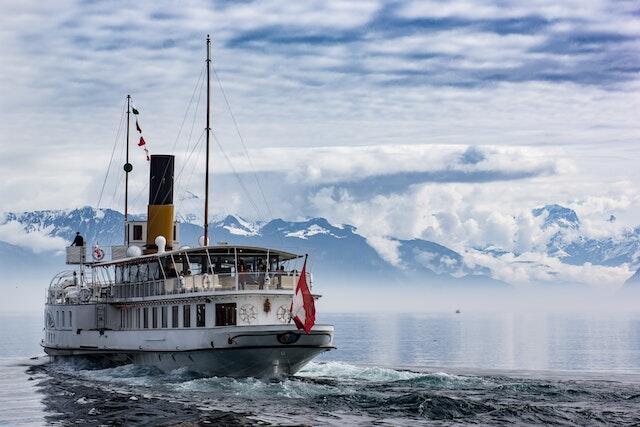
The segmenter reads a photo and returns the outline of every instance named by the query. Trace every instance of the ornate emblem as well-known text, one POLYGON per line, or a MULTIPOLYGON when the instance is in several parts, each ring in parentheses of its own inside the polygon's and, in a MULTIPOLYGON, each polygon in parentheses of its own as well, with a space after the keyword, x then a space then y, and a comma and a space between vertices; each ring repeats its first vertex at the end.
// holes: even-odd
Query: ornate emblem
POLYGON ((249 324, 256 319, 256 311, 254 306, 250 304, 245 304, 240 307, 239 313, 239 317, 242 322, 245 323, 249 324))
POLYGON ((277 313, 277 319, 283 323, 286 323, 290 321, 291 317, 290 316, 289 306, 288 308, 286 305, 282 305, 278 308, 277 313))

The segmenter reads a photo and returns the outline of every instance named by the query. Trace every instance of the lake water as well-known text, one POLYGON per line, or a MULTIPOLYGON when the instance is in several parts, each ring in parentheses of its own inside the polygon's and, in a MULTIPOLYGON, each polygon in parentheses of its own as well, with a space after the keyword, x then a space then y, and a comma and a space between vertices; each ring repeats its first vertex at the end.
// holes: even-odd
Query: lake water
POLYGON ((275 382, 252 379, 201 378, 189 372, 177 371, 167 374, 142 366, 125 366, 103 370, 82 361, 48 365, 45 358, 28 359, 41 354, 39 344, 43 319, 38 315, 0 315, 0 425, 63 423, 110 424, 233 423, 368 425, 375 423, 394 425, 483 423, 488 424, 516 423, 521 424, 640 424, 640 314, 494 314, 464 312, 403 315, 324 314, 320 321, 335 324, 337 350, 323 354, 294 377, 275 382))

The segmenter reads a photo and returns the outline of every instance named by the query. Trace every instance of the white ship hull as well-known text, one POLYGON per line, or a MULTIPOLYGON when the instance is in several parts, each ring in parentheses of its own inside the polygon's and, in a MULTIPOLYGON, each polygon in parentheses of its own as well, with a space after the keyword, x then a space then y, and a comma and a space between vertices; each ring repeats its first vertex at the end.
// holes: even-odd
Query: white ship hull
POLYGON ((224 349, 189 350, 177 352, 160 352, 150 351, 128 352, 89 352, 52 349, 44 349, 56 360, 72 357, 82 357, 97 358, 102 362, 107 362, 109 366, 130 363, 156 367, 165 372, 170 372, 177 369, 185 369, 206 376, 214 376, 276 378, 295 374, 311 360, 319 354, 330 349, 320 347, 300 346, 283 346, 224 349))
MULTIPOLYGON (((207 376, 258 377, 276 377, 294 374, 318 354, 333 349, 333 325, 316 325, 308 335, 288 323, 277 325, 253 325, 239 326, 167 329, 117 330, 106 328, 85 330, 76 328, 54 329, 45 328, 45 338, 42 345, 46 353, 56 359, 72 357, 87 357, 111 365, 131 363, 157 367, 166 372, 182 368, 207 376)), ((51 312, 57 308, 72 309, 78 319, 82 319, 82 308, 88 312, 95 311, 95 305, 90 304, 83 306, 50 306, 51 312)))

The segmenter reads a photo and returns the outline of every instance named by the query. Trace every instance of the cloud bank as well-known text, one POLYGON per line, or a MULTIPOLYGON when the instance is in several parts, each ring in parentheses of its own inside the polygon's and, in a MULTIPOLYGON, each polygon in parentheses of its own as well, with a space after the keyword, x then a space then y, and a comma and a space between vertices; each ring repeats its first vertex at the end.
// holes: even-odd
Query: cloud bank
MULTIPOLYGON (((620 236, 636 223, 640 211, 638 153, 640 90, 640 28, 636 1, 584 1, 508 3, 498 0, 408 1, 312 1, 287 4, 270 0, 234 2, 194 0, 180 3, 136 2, 64 2, 6 1, 0 7, 0 116, 0 195, 5 210, 55 209, 92 205, 122 209, 122 168, 124 153, 121 134, 103 196, 99 197, 126 95, 132 93, 152 153, 176 152, 180 173, 178 189, 180 215, 196 214, 201 209, 203 144, 197 142, 203 128, 204 98, 198 88, 202 78, 205 34, 213 35, 214 67, 225 88, 224 96, 214 80, 212 125, 219 145, 213 145, 214 213, 235 212, 250 218, 325 216, 333 222, 353 223, 388 260, 398 262, 391 237, 429 239, 462 251, 494 245, 522 256, 539 253, 550 237, 529 210, 553 202, 575 209, 581 217, 581 231, 591 237, 620 236), (233 122, 238 123, 252 160, 245 157, 233 122), (225 95, 233 107, 233 118, 226 107, 225 95)), ((134 210, 144 211, 148 167, 141 153, 133 152, 131 192, 134 210)), ((503 260, 504 265, 524 265, 523 259, 503 260)), ((528 261, 528 265, 549 265, 553 260, 528 261)), ((6 228, 7 239, 18 231, 6 228)))

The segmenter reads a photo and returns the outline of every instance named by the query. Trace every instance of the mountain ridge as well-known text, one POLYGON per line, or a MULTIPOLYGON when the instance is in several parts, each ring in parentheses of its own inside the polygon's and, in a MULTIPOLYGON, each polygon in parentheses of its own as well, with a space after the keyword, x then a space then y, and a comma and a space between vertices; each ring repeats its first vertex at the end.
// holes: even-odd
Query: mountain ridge
MULTIPOLYGON (((210 225, 212 243, 222 242, 279 248, 297 253, 309 253, 322 276, 350 281, 374 281, 398 283, 403 281, 458 282, 488 282, 493 285, 505 283, 494 279, 493 271, 487 266, 467 262, 465 254, 435 242, 422 239, 400 239, 389 237, 389 241, 397 247, 399 261, 393 263, 383 257, 353 225, 345 224, 334 225, 324 218, 319 217, 296 221, 288 221, 279 218, 264 222, 247 220, 238 215, 227 215, 214 218, 210 225)), ((558 205, 547 205, 532 210, 533 217, 542 217, 542 227, 555 232, 547 244, 546 253, 569 265, 582 265, 586 263, 606 266, 637 265, 640 254, 640 227, 628 231, 622 238, 610 237, 598 240, 580 234, 581 222, 574 210, 558 205)), ((39 233, 43 236, 58 237, 70 242, 79 230, 89 244, 97 243, 104 246, 122 244, 124 218, 121 212, 106 208, 100 209, 86 206, 78 209, 48 210, 4 214, 0 221, 0 225, 17 222, 26 234, 39 233)), ((188 221, 179 222, 181 245, 195 245, 202 234, 202 226, 188 221)), ((490 247, 480 251, 495 258, 505 257, 510 252, 498 247, 490 247)), ((25 255, 22 245, 3 241, 0 250, 16 252, 18 247, 24 259, 25 255)), ((60 263, 59 253, 49 256, 39 254, 37 258, 42 265, 51 265, 50 258, 56 258, 60 263)), ((0 260, 0 267, 11 268, 8 262, 0 260)), ((138 219, 143 219, 145 215, 133 215, 138 219)))
MULTIPOLYGON (((420 240, 396 240, 405 259, 401 267, 393 265, 382 257, 368 242, 366 238, 358 234, 356 227, 346 224, 334 225, 324 218, 311 218, 300 221, 288 221, 277 219, 262 223, 248 221, 237 215, 228 215, 212 221, 209 225, 213 241, 231 244, 240 244, 278 248, 296 253, 309 253, 314 264, 316 274, 329 279, 339 279, 344 282, 365 282, 369 281, 401 283, 408 281, 428 280, 433 283, 457 282, 461 278, 469 276, 464 283, 473 282, 476 275, 478 284, 502 284, 488 277, 482 277, 478 268, 467 268, 462 255, 437 243, 420 240)), ((98 209, 86 206, 78 209, 64 210, 47 210, 6 214, 0 223, 17 222, 22 226, 25 233, 39 233, 52 237, 60 237, 70 243, 78 230, 84 237, 88 245, 96 243, 105 246, 121 244, 124 226, 124 216, 119 212, 108 208, 98 209)), ((202 226, 188 222, 180 222, 180 245, 195 245, 202 233, 202 226)), ((60 254, 52 254, 54 258, 63 266, 60 254)))

